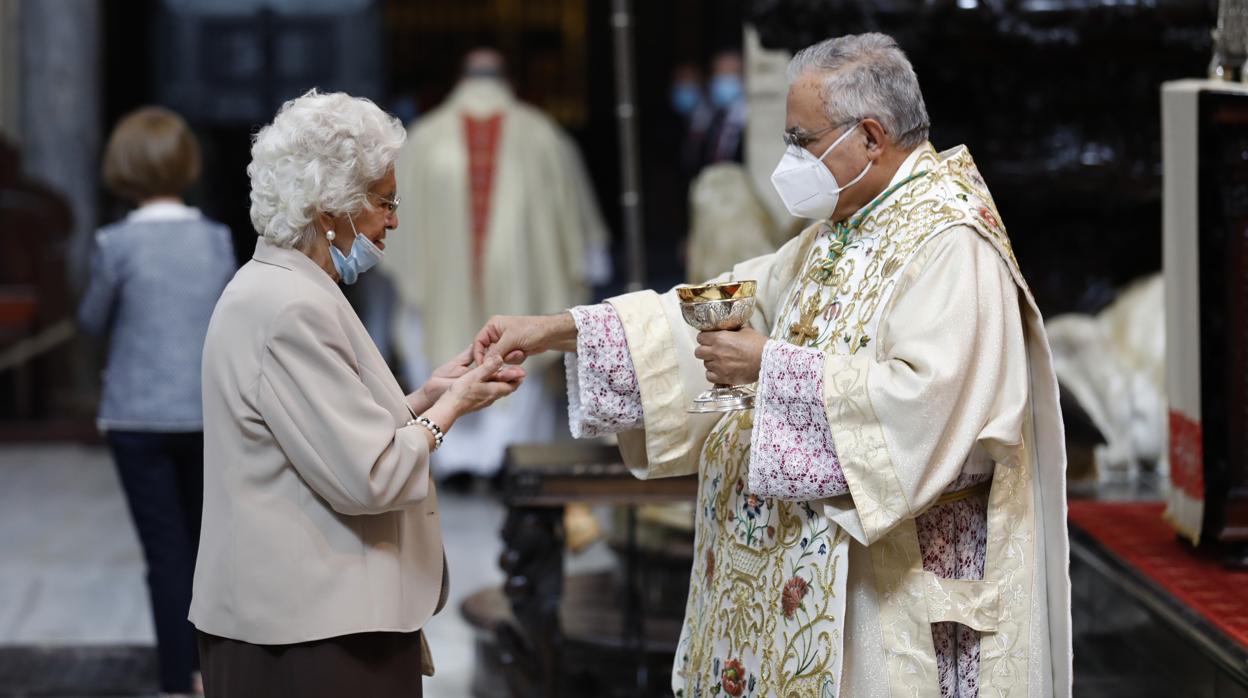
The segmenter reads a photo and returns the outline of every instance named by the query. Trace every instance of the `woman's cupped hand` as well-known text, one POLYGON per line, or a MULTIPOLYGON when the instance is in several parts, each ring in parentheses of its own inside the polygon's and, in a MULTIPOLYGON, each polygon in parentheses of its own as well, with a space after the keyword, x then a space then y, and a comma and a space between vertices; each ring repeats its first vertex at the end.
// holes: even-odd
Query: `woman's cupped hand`
POLYGON ((469 368, 460 375, 452 379, 443 396, 439 401, 448 400, 458 416, 480 410, 516 391, 527 375, 521 366, 505 365, 502 358, 498 356, 486 357, 482 364, 469 368))

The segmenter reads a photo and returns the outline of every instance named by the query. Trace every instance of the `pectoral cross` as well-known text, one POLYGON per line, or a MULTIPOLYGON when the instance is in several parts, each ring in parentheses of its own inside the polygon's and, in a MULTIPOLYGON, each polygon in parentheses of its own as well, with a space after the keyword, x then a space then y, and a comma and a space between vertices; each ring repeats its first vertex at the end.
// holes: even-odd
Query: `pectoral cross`
POLYGON ((800 346, 808 346, 810 340, 817 338, 819 334, 819 328, 813 323, 821 310, 821 296, 817 291, 809 296, 803 304, 800 312, 798 321, 789 326, 789 337, 790 343, 800 346))

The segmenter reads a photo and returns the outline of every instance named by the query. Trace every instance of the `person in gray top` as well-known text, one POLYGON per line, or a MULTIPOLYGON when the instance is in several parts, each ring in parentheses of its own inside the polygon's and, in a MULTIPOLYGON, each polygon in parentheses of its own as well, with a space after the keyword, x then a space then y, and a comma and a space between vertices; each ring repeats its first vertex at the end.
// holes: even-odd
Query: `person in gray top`
POLYGON ((86 333, 107 336, 108 354, 98 423, 111 449, 147 561, 147 577, 156 629, 162 692, 174 695, 198 692, 198 660, 193 626, 187 620, 202 512, 203 426, 201 395, 201 362, 204 339, 214 306, 236 269, 230 230, 183 203, 182 194, 199 176, 200 160, 198 144, 181 116, 162 108, 144 107, 122 118, 109 139, 102 170, 104 182, 112 192, 138 205, 126 218, 96 232, 88 282, 78 310, 79 327, 86 333))

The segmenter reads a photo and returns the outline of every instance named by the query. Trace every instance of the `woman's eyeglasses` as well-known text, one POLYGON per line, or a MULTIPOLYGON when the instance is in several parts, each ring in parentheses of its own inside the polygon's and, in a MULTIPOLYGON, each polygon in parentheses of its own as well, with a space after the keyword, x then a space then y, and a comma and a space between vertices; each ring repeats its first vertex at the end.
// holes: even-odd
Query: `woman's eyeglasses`
POLYGON ((396 196, 392 199, 387 199, 376 195, 376 198, 381 209, 388 215, 392 215, 398 212, 401 201, 400 197, 396 196))

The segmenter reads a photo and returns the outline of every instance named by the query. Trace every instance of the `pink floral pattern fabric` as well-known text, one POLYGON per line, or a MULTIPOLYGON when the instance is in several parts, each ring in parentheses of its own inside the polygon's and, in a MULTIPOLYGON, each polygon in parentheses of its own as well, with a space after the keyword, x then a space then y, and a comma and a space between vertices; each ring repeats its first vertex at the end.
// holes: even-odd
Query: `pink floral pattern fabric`
MULTIPOLYGON (((983 579, 986 556, 987 525, 986 520, 987 502, 985 496, 972 496, 965 499, 933 507, 916 519, 920 549, 925 570, 943 578, 970 580, 983 579)), ((978 694, 980 654, 979 633, 961 624, 946 622, 931 625, 936 652, 942 698, 975 698, 978 694)), ((963 474, 946 491, 952 493, 992 479, 991 473, 978 474, 963 474)))
POLYGON ((822 398, 824 354, 820 349, 799 347, 770 339, 764 347, 758 392, 756 398, 749 470, 749 488, 752 493, 792 501, 811 501, 848 493, 848 487, 836 453, 822 398))
POLYGON ((574 438, 591 438, 640 428, 644 419, 638 383, 622 325, 614 309, 606 303, 589 306, 578 306, 570 310, 578 330, 577 353, 565 355, 569 401, 570 428, 574 438))

